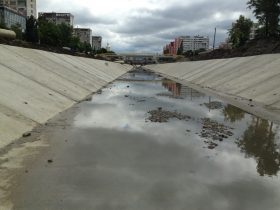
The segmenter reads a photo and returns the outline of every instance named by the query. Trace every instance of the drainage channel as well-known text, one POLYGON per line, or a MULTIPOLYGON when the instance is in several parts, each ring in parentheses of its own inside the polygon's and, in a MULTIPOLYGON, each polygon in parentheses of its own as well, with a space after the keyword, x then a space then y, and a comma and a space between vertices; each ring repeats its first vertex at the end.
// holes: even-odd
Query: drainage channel
POLYGON ((123 210, 188 209, 240 209, 262 209, 278 210, 280 205, 280 181, 279 177, 280 157, 280 126, 252 115, 219 99, 207 95, 152 73, 139 69, 128 73, 94 95, 91 100, 80 103, 64 114, 48 125, 48 129, 41 131, 42 138, 47 139, 49 147, 34 158, 26 162, 24 168, 25 173, 17 180, 12 192, 12 202, 15 209, 98 209, 102 210, 119 209, 123 210))

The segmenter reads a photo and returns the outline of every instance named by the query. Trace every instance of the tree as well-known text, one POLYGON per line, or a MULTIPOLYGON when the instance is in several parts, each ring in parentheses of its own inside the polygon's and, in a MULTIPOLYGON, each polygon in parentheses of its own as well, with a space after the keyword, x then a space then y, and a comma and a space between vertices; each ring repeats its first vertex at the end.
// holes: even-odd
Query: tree
POLYGON ((0 28, 3 29, 7 29, 7 27, 4 21, 1 20, 0 23, 0 28))
POLYGON ((72 36, 73 28, 68 25, 64 23, 62 23, 58 25, 57 24, 58 34, 59 32, 58 36, 61 46, 65 46, 70 47, 70 44, 72 40, 72 36))
POLYGON ((248 4, 250 9, 253 9, 253 12, 258 20, 260 25, 262 25, 264 29, 264 36, 267 37, 275 37, 279 36, 279 26, 280 6, 280 0, 249 0, 247 4, 248 4))
POLYGON ((257 118, 252 118, 252 123, 247 129, 244 133, 241 139, 236 143, 240 147, 241 151, 245 153, 247 157, 255 157, 257 164, 257 172, 262 176, 266 175, 271 176, 277 176, 280 169, 280 154, 277 148, 276 139, 276 133, 273 129, 273 123, 268 121, 257 118))
POLYGON ((234 47, 236 48, 242 46, 249 40, 250 36, 251 29, 253 25, 253 22, 248 18, 243 17, 245 16, 240 15, 239 19, 234 23, 233 24, 232 28, 229 31, 229 39, 233 46, 234 47))
POLYGON ((55 24, 44 19, 40 18, 38 22, 39 27, 39 31, 40 43, 43 44, 53 46, 61 46, 61 44, 59 38, 59 32, 58 28, 55 24))
POLYGON ((183 42, 181 42, 180 46, 177 51, 177 55, 183 55, 183 42))
POLYGON ((11 30, 13 30, 16 34, 16 38, 21 40, 23 36, 22 35, 22 29, 20 24, 18 23, 15 24, 11 26, 11 30))
POLYGON ((32 16, 31 17, 27 19, 26 24, 26 28, 25 37, 26 41, 34 43, 37 43, 38 41, 38 23, 36 19, 32 16))
POLYGON ((102 49, 97 50, 97 54, 101 54, 108 53, 108 51, 104 48, 100 48, 102 49))

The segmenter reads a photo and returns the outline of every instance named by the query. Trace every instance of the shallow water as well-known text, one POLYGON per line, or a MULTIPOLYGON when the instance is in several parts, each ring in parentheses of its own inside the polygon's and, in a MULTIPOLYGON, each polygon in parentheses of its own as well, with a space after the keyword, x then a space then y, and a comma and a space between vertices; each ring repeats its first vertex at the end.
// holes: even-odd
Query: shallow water
MULTIPOLYGON (((36 186, 40 188, 40 180, 50 179, 48 188, 43 191, 46 200, 40 202, 38 191, 33 190, 30 195, 35 200, 39 200, 37 205, 33 202, 30 208, 43 207, 42 203, 55 209, 59 206, 63 209, 130 209, 145 210, 166 209, 170 210, 185 209, 206 209, 210 210, 241 209, 267 209, 278 210, 280 205, 280 181, 279 177, 280 155, 280 130, 278 125, 249 114, 238 108, 216 98, 208 96, 195 90, 151 73, 139 71, 129 73, 105 88, 98 94, 94 95, 91 101, 82 103, 70 129, 65 135, 70 143, 66 149, 60 150, 56 149, 53 153, 56 158, 52 170, 43 168, 29 178, 33 182, 37 178, 36 186), (54 192, 60 192, 63 196, 63 203, 55 199, 54 192), (157 116, 151 118, 150 111, 156 111, 157 116), (177 114, 184 117, 178 120, 177 114), (168 118, 164 115, 169 112, 168 118), (72 164, 76 167, 68 166, 72 164)), ((27 204, 22 201, 21 206, 27 204)))

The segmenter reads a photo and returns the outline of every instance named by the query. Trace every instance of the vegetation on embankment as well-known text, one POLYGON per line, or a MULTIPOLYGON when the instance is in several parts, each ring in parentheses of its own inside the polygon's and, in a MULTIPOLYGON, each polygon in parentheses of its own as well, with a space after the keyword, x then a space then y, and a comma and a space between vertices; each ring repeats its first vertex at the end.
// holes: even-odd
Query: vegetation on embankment
POLYGON ((280 53, 280 39, 275 38, 272 38, 268 39, 258 39, 252 40, 248 42, 244 45, 240 47, 231 49, 217 49, 213 51, 207 53, 203 53, 189 58, 191 59, 189 60, 197 61, 195 60, 200 60, 219 59, 224 58, 241 57, 258 55, 265 54, 271 54, 280 53))

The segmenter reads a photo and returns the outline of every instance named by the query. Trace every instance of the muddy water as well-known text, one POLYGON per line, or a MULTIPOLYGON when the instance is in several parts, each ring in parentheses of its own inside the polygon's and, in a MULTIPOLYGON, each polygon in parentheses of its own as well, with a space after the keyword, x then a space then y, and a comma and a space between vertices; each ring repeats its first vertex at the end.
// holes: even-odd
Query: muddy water
POLYGON ((278 210, 280 205, 280 181, 279 177, 280 157, 280 130, 278 125, 251 115, 221 100, 204 94, 185 86, 150 73, 140 71, 128 73, 93 96, 92 100, 79 104, 78 111, 73 120, 62 136, 57 131, 52 134, 52 139, 67 139, 68 143, 55 145, 56 140, 51 141, 51 151, 37 161, 45 161, 47 157, 53 156, 54 160, 53 164, 35 164, 30 169, 29 175, 24 178, 17 189, 15 207, 19 209, 100 209, 104 210, 117 209, 153 210, 160 209, 176 210, 192 209, 223 210, 250 209, 261 210, 265 209, 278 210))

